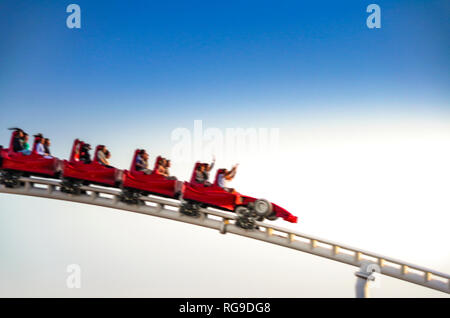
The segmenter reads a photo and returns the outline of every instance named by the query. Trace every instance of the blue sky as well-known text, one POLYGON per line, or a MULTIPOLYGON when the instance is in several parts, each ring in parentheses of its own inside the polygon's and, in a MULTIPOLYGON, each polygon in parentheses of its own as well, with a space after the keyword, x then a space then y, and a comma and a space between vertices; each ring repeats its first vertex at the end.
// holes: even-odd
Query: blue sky
POLYGON ((152 114, 164 108, 184 115, 201 110, 221 114, 233 112, 244 101, 248 103, 248 109, 264 109, 271 113, 274 106, 281 110, 300 111, 309 107, 351 107, 370 108, 368 101, 394 100, 402 107, 414 102, 437 108, 445 106, 448 97, 449 69, 449 5, 444 1, 377 1, 382 10, 382 29, 369 30, 365 24, 367 3, 359 1, 284 1, 275 5, 270 1, 234 1, 220 2, 198 1, 161 3, 148 1, 109 1, 77 1, 82 11, 82 27, 79 31, 65 27, 67 1, 3 1, 0 5, 0 93, 1 107, 20 107, 25 113, 36 108, 58 113, 62 108, 67 115, 77 110, 88 110, 94 115, 126 109, 152 114))
MULTIPOLYGON (((170 2, 138 1, 80 1, 75 2, 81 7, 82 29, 66 28, 66 7, 72 2, 62 1, 1 1, 0 7, 0 108, 9 115, 0 117, 0 127, 19 126, 33 133, 40 131, 54 138, 53 146, 61 156, 66 155, 69 141, 76 137, 86 138, 99 137, 91 142, 108 143, 107 139, 132 139, 138 136, 153 136, 152 143, 167 141, 173 129, 180 126, 191 127, 195 119, 205 120, 207 125, 214 127, 281 127, 295 130, 300 120, 348 120, 354 118, 402 119, 413 117, 426 117, 436 120, 449 119, 449 5, 447 1, 380 1, 382 29, 368 29, 366 23, 368 2, 354 1, 285 1, 276 3, 269 1, 174 1, 170 2)), ((1 140, 8 140, 8 130, 0 129, 1 140)), ((137 140, 131 148, 139 145, 137 140)))

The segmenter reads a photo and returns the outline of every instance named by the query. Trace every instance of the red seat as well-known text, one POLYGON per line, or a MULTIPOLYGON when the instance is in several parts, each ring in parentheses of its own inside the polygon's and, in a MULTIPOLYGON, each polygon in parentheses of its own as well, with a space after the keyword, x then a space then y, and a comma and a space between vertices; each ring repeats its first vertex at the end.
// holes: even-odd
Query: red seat
POLYGON ((226 169, 218 169, 216 173, 214 184, 214 185, 219 186, 218 182, 219 180, 219 175, 225 172, 226 169))
POLYGON ((159 163, 162 158, 163 157, 159 156, 155 159, 154 168, 154 170, 153 168, 152 174, 158 174, 159 176, 160 172, 159 174, 158 169, 159 163))
POLYGON ((80 157, 80 153, 79 153, 81 149, 84 144, 85 143, 79 140, 80 139, 75 139, 72 147, 71 154, 69 160, 71 162, 78 162, 80 157))
POLYGON ((13 146, 15 137, 17 136, 18 132, 19 131, 13 131, 11 135, 8 151, 8 153, 14 153, 13 146))
POLYGON ((194 179, 196 179, 196 172, 198 168, 201 164, 203 164, 204 163, 196 162, 196 164, 194 166, 193 173, 192 171, 190 182, 188 182, 194 185, 203 185, 203 184, 198 182, 194 179))
POLYGON ((137 173, 141 172, 142 174, 142 171, 137 171, 136 168, 136 163, 137 157, 142 150, 143 149, 136 149, 134 153, 134 154, 130 168, 130 172, 137 173))

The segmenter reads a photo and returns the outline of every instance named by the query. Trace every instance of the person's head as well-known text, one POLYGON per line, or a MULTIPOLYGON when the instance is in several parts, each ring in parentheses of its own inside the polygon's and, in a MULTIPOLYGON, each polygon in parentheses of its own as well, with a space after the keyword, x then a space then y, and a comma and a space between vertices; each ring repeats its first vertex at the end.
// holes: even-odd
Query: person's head
POLYGON ((27 133, 23 133, 23 139, 26 143, 29 139, 29 135, 27 133))
POLYGON ((108 160, 111 156, 111 155, 108 149, 107 151, 106 149, 105 154, 105 156, 108 160))
POLYGON ((165 167, 169 168, 171 164, 170 161, 171 160, 166 160, 166 164, 165 167))
POLYGON ((205 170, 205 164, 199 164, 198 169, 200 172, 206 171, 205 170))
POLYGON ((34 139, 39 143, 43 144, 44 142, 44 136, 40 133, 37 134, 33 136, 37 139, 34 139))
POLYGON ((44 139, 44 143, 48 148, 51 144, 50 139, 46 138, 44 139))
POLYGON ((143 149, 138 152, 140 153, 138 153, 141 158, 145 160, 148 160, 149 156, 147 152, 143 149))
POLYGON ((19 138, 24 138, 24 136, 25 136, 23 131, 21 130, 17 130, 16 136, 19 138))

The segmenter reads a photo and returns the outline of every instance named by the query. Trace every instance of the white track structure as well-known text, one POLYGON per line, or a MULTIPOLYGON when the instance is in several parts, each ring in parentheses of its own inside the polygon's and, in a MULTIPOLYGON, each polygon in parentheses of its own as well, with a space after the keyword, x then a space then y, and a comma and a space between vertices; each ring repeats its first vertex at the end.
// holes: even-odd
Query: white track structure
POLYGON ((66 194, 60 191, 60 180, 37 178, 23 178, 19 178, 23 186, 16 188, 10 188, 0 185, 0 193, 7 193, 69 201, 105 207, 170 219, 217 230, 222 234, 230 233, 266 242, 308 253, 339 262, 359 267, 360 271, 356 273, 357 278, 356 297, 368 297, 368 281, 373 280, 375 271, 388 276, 450 294, 450 275, 395 259, 356 248, 307 234, 296 232, 264 222, 257 222, 258 229, 246 230, 234 224, 237 215, 210 208, 201 209, 198 217, 187 216, 179 212, 180 201, 153 196, 143 196, 139 198, 146 204, 140 205, 130 205, 119 201, 120 190, 116 189, 93 186, 81 186, 87 193, 79 195, 66 194))

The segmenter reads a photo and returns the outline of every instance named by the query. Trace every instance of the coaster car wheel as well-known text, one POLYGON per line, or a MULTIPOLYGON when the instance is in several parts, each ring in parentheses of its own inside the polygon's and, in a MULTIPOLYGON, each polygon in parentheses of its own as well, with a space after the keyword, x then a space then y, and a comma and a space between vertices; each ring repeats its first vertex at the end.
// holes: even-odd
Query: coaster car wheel
POLYGON ((127 204, 130 204, 141 205, 145 203, 140 199, 142 193, 136 190, 130 189, 123 189, 122 192, 119 197, 120 201, 121 201, 127 204))
POLYGON ((253 204, 253 209, 258 216, 265 217, 269 216, 272 212, 273 208, 271 203, 268 200, 264 199, 257 199, 253 204))
POLYGON ((181 204, 179 211, 183 214, 189 216, 193 217, 197 217, 201 214, 199 213, 200 205, 194 202, 190 201, 183 201, 181 204))
POLYGON ((18 180, 21 176, 21 174, 16 172, 8 171, 1 171, 0 174, 0 184, 4 184, 6 187, 11 188, 17 188, 19 187, 24 184, 18 180))
POLYGON ((236 225, 244 229, 255 229, 256 227, 256 223, 255 218, 256 216, 254 212, 247 207, 245 206, 239 206, 235 209, 235 213, 236 213, 238 217, 236 221, 236 225))
POLYGON ((82 182, 82 181, 74 179, 64 178, 61 183, 61 189, 60 187, 61 192, 62 192, 75 195, 79 195, 83 193, 85 191, 81 190, 82 182))

